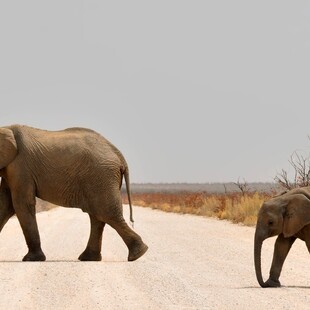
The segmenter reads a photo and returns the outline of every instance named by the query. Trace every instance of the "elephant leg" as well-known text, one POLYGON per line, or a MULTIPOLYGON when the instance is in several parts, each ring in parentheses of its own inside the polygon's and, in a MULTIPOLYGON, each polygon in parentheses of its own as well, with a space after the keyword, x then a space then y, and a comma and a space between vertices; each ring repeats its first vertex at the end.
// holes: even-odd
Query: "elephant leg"
POLYGON ((1 232, 3 228, 8 221, 15 213, 14 209, 10 210, 1 210, 0 217, 0 232, 1 232))
POLYGON ((121 218, 118 220, 108 221, 107 223, 115 229, 121 237, 127 246, 129 251, 128 260, 128 261, 132 261, 136 260, 142 256, 147 251, 148 247, 142 240, 141 237, 130 228, 124 219, 125 218, 121 218))
MULTIPOLYGON (((302 230, 303 234, 303 235, 301 239, 305 241, 309 254, 310 252, 310 225, 305 226, 302 230)), ((299 237, 298 234, 297 237, 299 237)))
POLYGON ((91 227, 90 234, 87 246, 83 253, 79 256, 79 260, 84 261, 101 261, 102 257, 101 255, 102 237, 103 231, 105 224, 105 223, 100 221, 96 218, 93 216, 89 214, 91 227))
POLYGON ((0 230, 1 232, 4 226, 7 222, 15 213, 13 206, 11 195, 9 188, 6 182, 3 178, 1 181, 0 192, 0 207, 1 205, 0 212, 0 230))
POLYGON ((297 237, 284 238, 283 234, 280 234, 277 239, 275 243, 273 259, 272 264, 270 271, 270 276, 266 283, 270 286, 280 286, 279 278, 281 273, 284 262, 286 258, 291 247, 295 241, 297 237))
POLYGON ((14 209, 12 205, 12 203, 9 204, 1 205, 0 214, 0 233, 7 222, 15 213, 14 209))
POLYGON ((45 261, 46 258, 41 248, 40 238, 36 219, 35 208, 35 197, 30 195, 31 199, 27 198, 27 192, 24 196, 22 190, 15 198, 13 193, 12 197, 14 209, 22 229, 28 248, 28 253, 24 256, 23 261, 45 261))

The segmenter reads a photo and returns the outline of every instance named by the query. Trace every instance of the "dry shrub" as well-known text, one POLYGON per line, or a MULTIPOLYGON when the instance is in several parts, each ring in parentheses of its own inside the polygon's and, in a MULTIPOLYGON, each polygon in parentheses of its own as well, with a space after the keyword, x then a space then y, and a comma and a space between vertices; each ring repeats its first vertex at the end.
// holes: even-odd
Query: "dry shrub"
MULTIPOLYGON (((249 193, 243 194, 239 193, 219 194, 195 193, 182 192, 180 193, 135 193, 131 196, 134 204, 145 207, 149 207, 167 212, 201 215, 202 216, 214 217, 231 221, 235 223, 242 223, 249 226, 252 226, 256 224, 258 210, 262 206, 263 201, 271 197, 271 194, 261 193, 249 193)), ((123 196, 124 203, 128 203, 127 196, 123 196)))
POLYGON ((199 215, 214 217, 216 216, 222 211, 223 207, 223 201, 220 200, 219 197, 215 196, 210 196, 209 198, 205 197, 204 202, 204 204, 199 208, 199 212, 196 213, 199 215))
POLYGON ((247 225, 256 225, 256 217, 259 210, 262 204, 265 199, 265 196, 258 193, 255 193, 251 195, 242 195, 238 200, 227 199, 226 207, 223 211, 220 217, 222 219, 226 219, 231 221, 235 223, 243 223, 247 225))

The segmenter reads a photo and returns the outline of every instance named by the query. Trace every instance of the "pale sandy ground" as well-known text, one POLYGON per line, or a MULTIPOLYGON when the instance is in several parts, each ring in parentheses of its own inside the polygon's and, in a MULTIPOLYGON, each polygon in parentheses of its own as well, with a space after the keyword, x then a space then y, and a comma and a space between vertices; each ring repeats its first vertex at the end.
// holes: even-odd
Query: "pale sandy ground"
MULTIPOLYGON (((43 249, 48 261, 40 263, 25 263, 20 261, 27 249, 16 218, 12 218, 0 234, 0 309, 291 309, 310 309, 310 284, 309 255, 304 244, 300 241, 294 245, 284 267, 281 278, 284 287, 276 289, 261 289, 256 282, 253 264, 253 241, 254 229, 216 220, 186 215, 171 214, 135 207, 136 231, 142 235, 150 249, 140 260, 130 263, 126 261, 127 249, 118 235, 108 226, 105 230, 103 244, 103 262, 79 262, 77 258, 87 243, 89 224, 87 215, 78 210, 60 208, 38 214, 43 249)), ((264 245, 264 277, 266 277, 269 269, 274 239, 264 245)), ((124 206, 128 218, 127 206, 124 206)))

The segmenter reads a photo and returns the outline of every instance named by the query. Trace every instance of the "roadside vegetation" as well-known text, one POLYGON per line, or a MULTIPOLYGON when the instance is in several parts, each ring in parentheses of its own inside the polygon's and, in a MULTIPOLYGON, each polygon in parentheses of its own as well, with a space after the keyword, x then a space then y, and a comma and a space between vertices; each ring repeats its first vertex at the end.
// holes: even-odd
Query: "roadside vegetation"
MULTIPOLYGON (((214 217, 223 220, 228 220, 234 223, 241 223, 248 226, 252 226, 256 224, 258 210, 259 210, 264 200, 271 198, 275 194, 270 192, 266 193, 252 192, 241 193, 237 192, 216 194, 185 192, 181 192, 177 193, 133 193, 132 196, 133 204, 144 207, 148 207, 164 211, 185 214, 191 214, 209 217, 214 217)), ((123 195, 124 203, 128 203, 126 195, 123 195)))

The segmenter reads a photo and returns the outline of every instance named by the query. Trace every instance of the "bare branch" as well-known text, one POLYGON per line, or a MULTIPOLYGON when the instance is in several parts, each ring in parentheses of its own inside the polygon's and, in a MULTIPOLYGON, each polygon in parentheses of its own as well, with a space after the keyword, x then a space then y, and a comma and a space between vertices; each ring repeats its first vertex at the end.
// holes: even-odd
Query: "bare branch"
POLYGON ((293 188, 294 188, 294 184, 292 184, 288 179, 288 175, 287 173, 283 168, 280 174, 279 172, 276 177, 274 179, 281 187, 289 190, 293 188))
POLYGON ((275 181, 282 187, 286 189, 291 189, 293 188, 309 186, 310 184, 310 153, 308 156, 304 156, 300 154, 295 151, 291 156, 289 160, 290 165, 293 167, 294 171, 294 178, 293 182, 289 182, 288 175, 286 171, 282 169, 281 173, 280 173, 275 177, 275 181))
POLYGON ((245 194, 246 194, 250 191, 249 189, 249 185, 245 180, 244 178, 242 183, 241 181, 240 183, 240 178, 238 178, 238 181, 234 183, 240 190, 241 191, 243 196, 245 196, 245 194))

